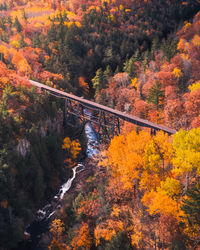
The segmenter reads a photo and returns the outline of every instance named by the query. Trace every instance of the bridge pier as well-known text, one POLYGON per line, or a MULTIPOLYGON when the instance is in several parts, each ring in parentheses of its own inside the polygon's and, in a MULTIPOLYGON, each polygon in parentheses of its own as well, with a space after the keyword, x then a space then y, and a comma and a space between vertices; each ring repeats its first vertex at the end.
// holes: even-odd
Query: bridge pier
POLYGON ((78 124, 78 120, 81 120, 84 125, 87 121, 97 125, 97 130, 98 140, 102 138, 106 139, 107 138, 110 142, 110 139, 114 137, 114 135, 119 135, 120 133, 120 122, 119 117, 115 116, 116 115, 108 114, 106 118, 106 112, 102 110, 90 108, 85 106, 78 102, 70 100, 66 98, 65 102, 64 121, 65 126, 71 119, 68 117, 71 115, 75 116, 78 124), (90 114, 89 116, 85 110, 89 110, 90 114), (95 112, 95 115, 92 114, 95 112))
MULTIPOLYGON (((72 111, 66 110, 69 112, 65 114, 70 113, 85 121, 90 121, 98 124, 98 121, 95 121, 96 117, 94 115, 91 120, 90 118, 85 116, 85 114, 83 115, 79 113, 83 113, 83 109, 87 109, 100 112, 101 111, 105 113, 108 117, 109 119, 109 116, 114 116, 119 119, 121 119, 128 122, 141 127, 150 128, 155 129, 150 132, 154 135, 156 131, 161 130, 171 135, 176 133, 176 130, 160 125, 154 123, 132 115, 107 107, 98 103, 93 102, 77 96, 65 92, 48 86, 32 80, 29 80, 29 83, 34 86, 40 89, 41 90, 49 91, 50 94, 56 97, 61 98, 68 100, 68 102, 66 102, 67 109, 68 109, 69 105, 69 99, 70 101, 70 107, 69 109, 73 110, 73 106, 75 106, 76 106, 78 102, 80 105, 79 111, 75 110, 71 112, 72 111), (95 119, 93 120, 92 120, 94 117, 95 119), (81 107, 81 112, 80 110, 81 107), (73 101, 73 105, 72 104, 73 101)), ((114 135, 113 130, 115 133, 115 122, 113 126, 112 121, 110 125, 110 123, 107 123, 114 129, 110 132, 114 135)), ((118 120, 117 122, 117 126, 119 134, 120 132, 120 124, 118 120)))
POLYGON ((152 128, 151 129, 151 136, 155 136, 156 134, 156 130, 152 128))

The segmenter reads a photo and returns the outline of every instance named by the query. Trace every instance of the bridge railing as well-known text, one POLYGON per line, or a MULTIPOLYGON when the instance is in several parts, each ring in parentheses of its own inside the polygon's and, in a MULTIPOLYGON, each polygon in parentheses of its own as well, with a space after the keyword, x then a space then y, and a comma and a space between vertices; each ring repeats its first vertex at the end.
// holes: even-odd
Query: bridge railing
POLYGON ((157 124, 141 118, 131 115, 125 113, 105 106, 85 99, 74 95, 73 94, 69 94, 65 92, 48 86, 32 80, 29 80, 30 84, 39 88, 42 90, 46 90, 59 97, 73 101, 75 101, 81 104, 86 108, 97 109, 95 110, 103 111, 106 113, 112 114, 114 116, 130 123, 134 124, 138 126, 145 127, 152 129, 156 131, 162 130, 170 135, 176 133, 176 130, 160 125, 157 124))

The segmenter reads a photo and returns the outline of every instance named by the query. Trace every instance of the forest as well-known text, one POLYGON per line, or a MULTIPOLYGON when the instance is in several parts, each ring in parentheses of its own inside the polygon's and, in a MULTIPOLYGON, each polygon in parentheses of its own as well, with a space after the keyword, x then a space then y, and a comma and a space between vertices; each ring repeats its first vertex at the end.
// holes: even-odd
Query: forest
POLYGON ((200 14, 200 2, 196 0, 50 0, 24 0, 0 0, 0 190, 0 250, 19 250, 22 242, 31 241, 24 236, 25 227, 35 221, 37 210, 52 200, 59 188, 72 174, 72 168, 80 162, 84 162, 85 170, 79 173, 72 186, 61 202, 59 211, 51 218, 46 232, 42 234, 39 244, 40 249, 58 250, 83 249, 111 250, 142 249, 168 249, 173 250, 200 249, 200 14), (29 79, 34 80, 52 87, 104 105, 109 107, 173 129, 177 131, 173 136, 160 131, 153 135, 148 130, 125 122, 121 123, 121 133, 114 136, 110 142, 102 140, 98 142, 98 154, 93 157, 87 157, 87 138, 82 124, 72 117, 66 117, 64 100, 30 86, 29 79))

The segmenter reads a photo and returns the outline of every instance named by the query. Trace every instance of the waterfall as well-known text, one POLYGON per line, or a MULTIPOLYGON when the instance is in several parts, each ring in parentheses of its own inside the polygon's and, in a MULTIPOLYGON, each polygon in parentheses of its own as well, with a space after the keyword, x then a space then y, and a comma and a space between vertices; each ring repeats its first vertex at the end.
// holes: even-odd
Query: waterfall
MULTIPOLYGON (((66 193, 70 188, 74 179, 75 179, 77 173, 82 172, 85 168, 85 167, 83 163, 79 163, 72 169, 73 173, 73 176, 66 181, 60 188, 58 192, 50 203, 46 205, 42 208, 37 211, 36 216, 36 220, 25 228, 27 229, 23 233, 31 239, 33 247, 32 249, 41 249, 37 247, 39 241, 40 235, 48 230, 48 225, 51 217, 59 210, 61 206, 60 203, 66 193)), ((87 155, 89 158, 94 156, 94 155, 98 154, 97 146, 98 142, 97 141, 97 137, 95 132, 93 129, 91 122, 88 122, 85 126, 85 133, 88 139, 87 148, 87 155)), ((91 116, 90 115, 89 111, 85 110, 85 114, 86 113, 89 118, 91 116)))

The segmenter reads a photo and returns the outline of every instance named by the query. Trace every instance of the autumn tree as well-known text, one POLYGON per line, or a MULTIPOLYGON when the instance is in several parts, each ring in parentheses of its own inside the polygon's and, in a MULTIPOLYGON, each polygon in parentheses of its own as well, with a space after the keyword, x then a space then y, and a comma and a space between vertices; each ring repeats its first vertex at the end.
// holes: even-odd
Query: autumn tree
POLYGON ((103 87, 102 85, 103 81, 103 72, 101 68, 97 70, 96 73, 95 77, 92 79, 93 86, 95 90, 95 96, 97 96, 100 91, 103 87))
POLYGON ((145 148, 144 161, 145 161, 144 168, 149 171, 153 173, 157 173, 158 174, 160 179, 162 180, 168 172, 170 169, 170 163, 172 159, 172 148, 168 135, 163 132, 164 131, 159 131, 156 135, 156 136, 151 139, 147 144, 145 148))
POLYGON ((177 133, 173 136, 173 148, 174 152, 173 163, 174 166, 173 171, 176 175, 184 178, 184 191, 188 190, 188 186, 191 182, 193 177, 196 175, 198 176, 200 172, 200 154, 199 150, 200 142, 200 128, 195 128, 193 129, 192 129, 188 132, 182 129, 177 133))
POLYGON ((184 212, 184 217, 183 221, 185 226, 184 230, 185 232, 193 242, 195 247, 197 247, 199 244, 200 224, 200 183, 195 183, 197 184, 194 184, 187 190, 185 198, 184 198, 182 207, 181 207, 184 212))
POLYGON ((15 22, 14 22, 13 26, 16 28, 17 32, 21 32, 22 30, 22 26, 18 19, 17 15, 15 18, 15 22))
POLYGON ((136 180, 139 179, 143 168, 143 155, 145 151, 145 147, 147 143, 150 139, 150 134, 146 132, 142 132, 138 135, 134 130, 126 136, 122 135, 113 138, 110 145, 108 150, 109 154, 109 162, 113 177, 119 177, 125 188, 126 189, 132 188, 137 182, 136 180), (120 147, 120 151, 118 150, 120 147))
POLYGON ((65 230, 64 225, 64 224, 60 219, 56 219, 51 223, 50 232, 51 233, 53 238, 49 247, 48 246, 49 250, 50 250, 59 249, 57 250, 62 250, 67 249, 67 247, 63 242, 63 234, 65 230))
POLYGON ((86 223, 82 222, 82 224, 80 226, 79 230, 76 230, 75 232, 76 236, 73 239, 71 243, 73 249, 78 250, 79 248, 83 248, 87 250, 89 250, 91 248, 92 244, 92 238, 90 234, 89 225, 86 223))
POLYGON ((161 108, 163 107, 164 91, 165 90, 162 90, 161 84, 158 82, 160 81, 156 81, 155 85, 150 88, 148 96, 148 101, 149 103, 153 103, 155 106, 157 111, 161 108))
POLYGON ((81 148, 80 144, 78 140, 72 140, 68 137, 67 137, 63 139, 62 149, 65 150, 66 156, 65 163, 66 163, 68 167, 70 167, 74 166, 75 162, 75 159, 76 161, 78 155, 81 150, 81 148))

